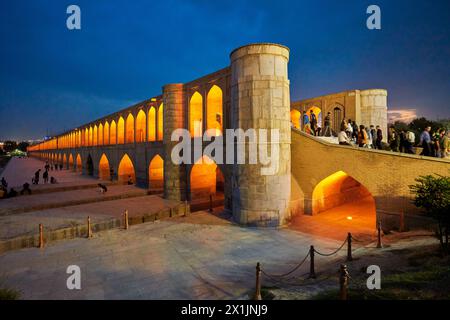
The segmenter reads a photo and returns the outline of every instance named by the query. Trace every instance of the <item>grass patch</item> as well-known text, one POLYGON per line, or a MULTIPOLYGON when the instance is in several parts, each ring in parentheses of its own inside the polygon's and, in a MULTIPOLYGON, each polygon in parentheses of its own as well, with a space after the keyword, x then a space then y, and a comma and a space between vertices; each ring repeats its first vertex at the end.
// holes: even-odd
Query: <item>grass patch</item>
POLYGON ((11 289, 4 288, 0 288, 0 300, 17 300, 20 298, 20 294, 18 291, 11 289))

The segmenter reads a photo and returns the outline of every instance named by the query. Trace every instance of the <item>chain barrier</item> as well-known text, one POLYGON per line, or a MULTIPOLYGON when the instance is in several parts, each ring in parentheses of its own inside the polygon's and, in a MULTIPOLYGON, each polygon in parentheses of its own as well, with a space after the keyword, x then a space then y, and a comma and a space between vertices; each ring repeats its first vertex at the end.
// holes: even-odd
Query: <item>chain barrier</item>
POLYGON ((320 256, 324 256, 326 257, 331 256, 339 252, 344 246, 347 243, 348 239, 347 237, 340 247, 336 250, 332 252, 327 254, 323 253, 320 252, 314 249, 315 253, 319 254, 320 256))

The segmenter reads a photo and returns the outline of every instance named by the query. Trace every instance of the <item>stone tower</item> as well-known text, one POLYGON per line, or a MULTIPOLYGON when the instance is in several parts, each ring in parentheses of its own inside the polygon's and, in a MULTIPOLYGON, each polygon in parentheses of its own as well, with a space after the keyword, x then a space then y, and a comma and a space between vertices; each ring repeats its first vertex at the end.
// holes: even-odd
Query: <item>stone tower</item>
MULTIPOLYGON (((234 220, 243 225, 266 226, 278 226, 284 224, 290 217, 289 207, 291 182, 290 177, 291 158, 290 151, 290 107, 289 84, 287 69, 289 57, 289 49, 281 45, 265 43, 247 45, 236 49, 230 54, 231 64, 231 110, 230 121, 232 129, 268 129, 267 141, 270 141, 270 129, 279 129, 279 164, 278 171, 272 175, 262 175, 259 159, 257 164, 248 164, 249 141, 244 142, 246 153, 246 164, 233 164, 232 173, 232 208, 234 220)), ((267 149, 271 152, 270 142, 267 149)))

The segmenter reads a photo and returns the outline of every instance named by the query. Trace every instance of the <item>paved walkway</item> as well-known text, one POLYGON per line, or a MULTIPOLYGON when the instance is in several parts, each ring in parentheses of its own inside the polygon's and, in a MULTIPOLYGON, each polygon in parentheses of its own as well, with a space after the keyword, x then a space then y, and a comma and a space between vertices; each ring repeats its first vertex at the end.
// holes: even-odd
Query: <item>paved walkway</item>
MULTIPOLYGON (((24 299, 222 299, 245 298, 254 288, 256 262, 260 261, 267 272, 276 273, 283 272, 291 268, 305 256, 311 244, 324 251, 330 251, 340 245, 341 241, 320 238, 288 229, 263 229, 243 228, 208 213, 200 212, 184 218, 182 217, 134 226, 129 231, 113 230, 100 233, 92 239, 79 239, 55 242, 42 250, 33 248, 9 252, 0 256, 0 281, 4 286, 20 290, 24 299), (74 264, 81 268, 81 290, 67 290, 66 285, 67 276, 66 268, 74 264)), ((331 260, 317 257, 317 269, 331 260)))

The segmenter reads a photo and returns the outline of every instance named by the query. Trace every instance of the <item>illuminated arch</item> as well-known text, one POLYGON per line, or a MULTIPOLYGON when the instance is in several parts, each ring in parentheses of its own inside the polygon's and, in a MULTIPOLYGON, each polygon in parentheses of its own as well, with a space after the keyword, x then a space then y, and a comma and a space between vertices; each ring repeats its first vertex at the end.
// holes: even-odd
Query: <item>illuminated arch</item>
POLYGON ((112 120, 110 127, 110 144, 117 144, 117 128, 115 120, 112 120))
POLYGON ((125 126, 124 118, 121 116, 118 121, 117 126, 117 144, 124 144, 124 138, 125 130, 124 126, 125 126))
POLYGON ((126 120, 126 140, 125 138, 126 143, 134 143, 134 117, 130 112, 126 120))
POLYGON ((163 140, 163 107, 164 107, 162 102, 158 109, 158 117, 157 115, 158 125, 157 131, 158 133, 158 140, 163 140))
POLYGON ((315 215, 319 213, 328 214, 332 214, 333 220, 345 222, 348 217, 351 217, 352 221, 359 224, 374 228, 376 223, 376 217, 375 202, 370 192, 363 185, 343 171, 337 171, 319 182, 314 189, 312 195, 312 214, 315 215))
POLYGON ((321 109, 315 106, 311 106, 306 112, 306 115, 309 119, 311 124, 311 116, 310 118, 311 110, 315 116, 317 120, 317 126, 322 128, 323 130, 322 119, 322 113, 321 109))
POLYGON ((135 184, 135 173, 134 166, 130 158, 126 153, 122 158, 119 164, 118 171, 118 180, 120 183, 127 184, 130 179, 131 179, 132 184, 135 184))
POLYGON ((66 154, 63 154, 62 161, 63 167, 66 167, 67 165, 67 158, 66 154))
POLYGON ((146 116, 144 111, 142 110, 140 110, 137 115, 136 120, 136 142, 145 142, 146 136, 146 116))
POLYGON ((69 168, 74 169, 75 169, 74 165, 74 161, 73 156, 72 154, 69 154, 69 157, 68 162, 69 168))
POLYGON ((105 154, 102 154, 102 155, 100 159, 98 168, 99 174, 99 179, 104 180, 110 180, 110 165, 108 160, 105 154))
POLYGON ((104 143, 104 136, 103 129, 104 131, 103 125, 104 124, 100 123, 98 129, 98 145, 103 145, 104 143))
POLYGON ((164 185, 164 161, 160 155, 156 155, 151 161, 149 167, 149 189, 154 190, 162 190, 164 185))
POLYGON ((103 132, 104 140, 104 144, 106 145, 110 144, 109 138, 110 136, 110 132, 109 132, 110 130, 108 121, 106 121, 104 127, 103 132))
POLYGON ((76 161, 76 171, 80 173, 82 172, 82 160, 80 154, 77 154, 76 161))
POLYGON ((148 112, 148 141, 155 141, 156 139, 156 111, 154 107, 151 107, 148 112))
POLYGON ((189 128, 191 137, 201 137, 203 132, 203 97, 199 92, 195 91, 190 100, 189 105, 189 128))
POLYGON ((93 129, 91 125, 89 128, 89 146, 92 146, 93 144, 93 129))
POLYGON ((205 198, 209 198, 210 195, 215 195, 217 191, 223 191, 224 178, 222 173, 220 169, 213 160, 208 157, 209 156, 204 155, 194 164, 191 170, 190 176, 190 180, 191 200, 193 200, 205 198))
POLYGON ((93 146, 97 146, 98 144, 98 130, 97 125, 94 125, 93 130, 93 135, 92 144, 93 146))
POLYGON ((292 124, 294 128, 301 129, 301 115, 300 111, 296 110, 297 109, 292 109, 290 113, 291 121, 292 124))
POLYGON ((223 129, 223 94, 221 88, 214 84, 207 94, 207 129, 215 129, 215 136, 222 135, 223 129))

